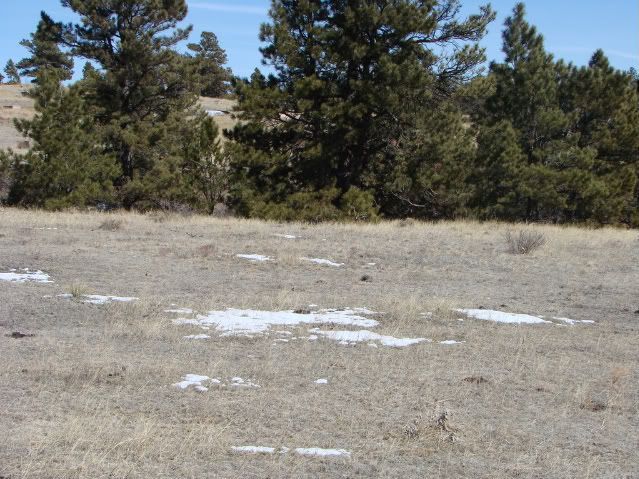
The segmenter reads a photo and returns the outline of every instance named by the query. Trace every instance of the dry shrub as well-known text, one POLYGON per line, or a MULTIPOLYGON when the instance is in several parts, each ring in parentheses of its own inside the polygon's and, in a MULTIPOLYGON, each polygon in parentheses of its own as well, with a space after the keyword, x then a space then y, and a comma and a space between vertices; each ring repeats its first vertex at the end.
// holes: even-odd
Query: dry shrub
POLYGON ((543 233, 532 231, 520 230, 518 234, 514 234, 510 231, 506 232, 504 237, 507 245, 507 251, 512 254, 529 254, 545 245, 547 241, 545 236, 543 233))
POLYGON ((116 231, 121 229, 123 223, 122 220, 114 218, 108 218, 101 223, 99 227, 100 230, 109 231, 116 231))

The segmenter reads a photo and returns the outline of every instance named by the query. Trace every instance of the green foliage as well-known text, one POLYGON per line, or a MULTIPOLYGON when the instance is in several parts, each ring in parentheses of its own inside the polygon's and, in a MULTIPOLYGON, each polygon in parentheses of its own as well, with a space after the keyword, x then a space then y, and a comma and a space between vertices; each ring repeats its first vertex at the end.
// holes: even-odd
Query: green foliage
POLYGON ((23 76, 32 77, 34 84, 37 80, 38 72, 43 69, 52 70, 57 70, 59 78, 63 80, 68 80, 72 78, 73 61, 69 54, 62 52, 59 45, 62 43, 63 24, 54 22, 45 12, 41 12, 41 19, 38 25, 35 33, 31 34, 31 40, 23 40, 19 43, 28 50, 31 56, 23 59, 16 66, 21 72, 23 76))
POLYGON ((182 57, 173 48, 187 38, 191 28, 181 29, 175 27, 186 15, 187 9, 185 0, 63 0, 62 4, 81 17, 81 23, 67 26, 64 37, 73 54, 93 62, 99 69, 86 70, 81 86, 86 92, 87 100, 95 110, 97 122, 101 127, 106 152, 115 155, 122 171, 115 183, 121 193, 121 202, 126 207, 154 204, 156 193, 172 196, 183 181, 179 177, 181 168, 179 131, 196 112, 195 105, 194 84, 189 75, 182 57))
POLYGON ((205 31, 201 33, 201 37, 199 43, 191 43, 186 46, 194 54, 188 58, 193 62, 194 73, 198 78, 198 94, 207 97, 218 97, 223 96, 229 93, 229 85, 232 78, 232 74, 230 69, 223 66, 227 61, 227 57, 225 52, 220 46, 217 37, 214 33, 205 31))
POLYGON ((504 41, 505 63, 491 64, 490 79, 495 88, 486 98, 484 106, 474 110, 474 120, 479 125, 478 150, 474 169, 469 181, 475 189, 470 205, 478 216, 514 220, 563 222, 568 221, 588 221, 598 223, 628 222, 632 213, 639 158, 639 104, 630 75, 612 69, 602 52, 596 52, 589 66, 579 69, 554 60, 544 49, 542 36, 526 22, 523 4, 518 4, 506 22, 504 41))
POLYGON ((113 182, 118 172, 114 156, 102 151, 98 129, 78 87, 74 86, 68 89, 61 86, 58 71, 40 70, 38 74, 38 87, 33 91, 37 115, 31 120, 16 121, 16 125, 20 132, 30 137, 34 145, 25 155, 9 154, 13 178, 7 202, 14 205, 33 206, 49 209, 59 209, 73 206, 84 207, 113 201, 113 182))
POLYGON ((270 14, 273 22, 262 26, 260 38, 268 44, 262 50, 265 62, 278 72, 266 78, 257 71, 249 81, 237 83, 242 123, 231 136, 240 146, 232 164, 238 184, 232 192, 232 201, 242 214, 261 216, 270 202, 286 205, 292 195, 297 205, 302 197, 323 205, 320 212, 333 220, 344 203, 341 197, 354 188, 372 194, 384 213, 392 213, 392 204, 385 201, 385 178, 377 176, 392 169, 394 151, 388 145, 396 144, 404 131, 414 128, 417 116, 405 114, 407 103, 426 111, 450 95, 460 83, 472 76, 483 59, 483 52, 477 45, 493 15, 489 7, 482 7, 480 13, 463 20, 458 20, 460 4, 457 0, 437 2, 416 2, 411 0, 342 2, 337 0, 315 1, 273 0, 270 14), (468 46, 448 53, 438 47, 465 42, 468 46), (260 208, 249 205, 246 201, 258 201, 260 208))
POLYGON ((9 59, 6 64, 4 71, 6 75, 7 84, 20 84, 21 82, 19 72, 16 66, 13 61, 14 60, 9 59))

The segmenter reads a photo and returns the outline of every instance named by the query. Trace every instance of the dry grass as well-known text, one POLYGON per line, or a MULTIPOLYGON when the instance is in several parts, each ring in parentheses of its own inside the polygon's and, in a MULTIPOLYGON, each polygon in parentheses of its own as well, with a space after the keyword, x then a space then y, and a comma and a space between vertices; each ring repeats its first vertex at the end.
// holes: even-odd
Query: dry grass
MULTIPOLYGON (((55 284, 0 284, 0 431, 0 476, 11 478, 338 477, 559 477, 638 477, 636 446, 639 440, 639 335, 636 290, 639 279, 639 234, 635 231, 538 226, 549 242, 532 256, 507 254, 503 247, 503 235, 517 226, 466 222, 430 224, 395 222, 372 225, 303 225, 168 215, 160 222, 138 214, 50 214, 0 209, 0 271, 20 267, 39 268, 51 274, 55 284), (199 328, 173 325, 164 310, 173 303, 200 311, 230 307, 269 309, 364 306, 381 312, 379 332, 396 336, 433 338, 433 342, 400 349, 342 346, 328 341, 275 343, 273 337, 184 340, 183 335, 202 332, 199 328), (595 320, 597 325, 555 326, 510 326, 458 318, 452 308, 477 307, 595 320), (343 448, 353 452, 350 459, 234 455, 229 447, 239 445, 343 448), (185 373, 250 378, 263 387, 253 390, 214 388, 201 394, 172 387, 185 373), (98 306, 54 297, 70 284, 83 285, 87 293, 139 296, 138 303, 98 306), (274 262, 255 263, 234 257, 238 252, 272 255, 274 262), (340 269, 300 261, 304 255, 347 263, 340 269), (126 227, 106 233, 98 229, 106 218, 121 220, 126 227), (447 347, 436 342, 449 338, 467 342, 447 347), (292 241, 274 235, 284 233, 301 237, 292 241), (316 378, 328 378, 327 386, 313 384, 316 378), (30 337, 10 337, 15 330, 30 337)), ((290 328, 294 336, 309 335, 306 327, 290 328)))
POLYGON ((504 236, 507 246, 508 252, 512 254, 522 254, 527 255, 537 250, 545 245, 547 241, 545 235, 541 232, 525 230, 520 230, 518 234, 514 234, 512 231, 507 231, 504 236))

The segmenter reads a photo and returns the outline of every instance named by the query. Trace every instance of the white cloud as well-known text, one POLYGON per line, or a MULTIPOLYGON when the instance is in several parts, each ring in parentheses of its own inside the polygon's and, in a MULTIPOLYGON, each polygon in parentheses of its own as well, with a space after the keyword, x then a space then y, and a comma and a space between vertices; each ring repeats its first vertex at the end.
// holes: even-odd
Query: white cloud
POLYGON ((202 9, 221 12, 237 13, 261 15, 266 15, 268 11, 268 8, 258 7, 260 6, 240 5, 236 4, 230 5, 220 3, 200 2, 189 2, 187 6, 197 9, 202 9))

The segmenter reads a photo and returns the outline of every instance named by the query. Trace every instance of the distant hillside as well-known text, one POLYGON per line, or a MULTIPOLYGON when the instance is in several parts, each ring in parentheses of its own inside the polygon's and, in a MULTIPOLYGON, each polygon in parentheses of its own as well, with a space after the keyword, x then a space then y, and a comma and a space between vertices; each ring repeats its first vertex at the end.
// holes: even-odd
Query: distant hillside
MULTIPOLYGON (((6 149, 11 148, 17 151, 25 151, 29 146, 28 141, 17 132, 13 125, 13 120, 17 118, 25 119, 32 118, 34 114, 33 101, 22 93, 29 90, 30 85, 0 85, 0 149, 6 149)), ((221 130, 230 128, 237 122, 229 115, 236 103, 232 100, 220 98, 207 98, 201 97, 200 101, 204 109, 211 112, 216 112, 212 115, 221 130)))

